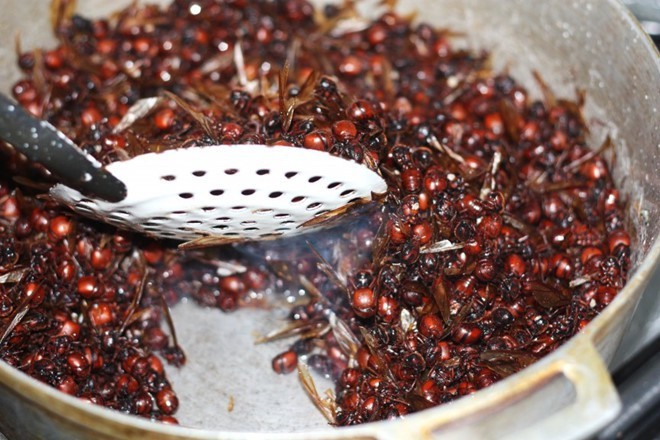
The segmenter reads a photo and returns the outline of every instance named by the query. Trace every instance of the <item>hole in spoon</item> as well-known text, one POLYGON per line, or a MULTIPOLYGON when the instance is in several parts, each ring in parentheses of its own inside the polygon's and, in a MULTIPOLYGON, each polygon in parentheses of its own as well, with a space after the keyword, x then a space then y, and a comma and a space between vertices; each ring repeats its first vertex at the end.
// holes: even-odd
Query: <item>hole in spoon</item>
POLYGON ((274 238, 283 235, 282 232, 271 232, 269 233, 264 233, 259 235, 259 237, 266 239, 269 238, 274 238))
POLYGON ((93 210, 88 207, 84 205, 76 205, 76 210, 81 213, 85 214, 89 214, 93 212, 93 210))
POLYGON ((112 223, 113 224, 122 225, 122 226, 126 224, 125 219, 122 217, 115 215, 112 214, 107 217, 108 222, 112 223))

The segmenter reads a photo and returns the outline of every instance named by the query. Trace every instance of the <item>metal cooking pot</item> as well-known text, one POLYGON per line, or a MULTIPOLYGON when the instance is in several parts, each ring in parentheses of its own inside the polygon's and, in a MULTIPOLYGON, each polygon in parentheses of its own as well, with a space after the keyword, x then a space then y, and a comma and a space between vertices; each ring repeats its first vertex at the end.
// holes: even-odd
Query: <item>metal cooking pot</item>
MULTIPOLYGON (((185 304, 176 307, 174 318, 184 347, 189 355, 189 365, 169 374, 182 402, 177 418, 187 427, 158 424, 97 407, 58 392, 0 362, 0 431, 10 438, 27 438, 242 439, 331 439, 348 438, 373 439, 425 438, 581 438, 589 435, 615 417, 620 405, 607 368, 660 255, 659 222, 655 221, 660 212, 660 126, 657 122, 660 105, 660 62, 656 49, 624 7, 614 0, 575 0, 571 2, 515 0, 401 0, 399 9, 420 11, 418 17, 434 25, 466 33, 465 44, 474 51, 483 48, 492 51, 496 69, 506 69, 533 92, 539 94, 531 72, 537 70, 557 95, 574 99, 576 88, 586 90, 585 116, 591 128, 591 145, 598 145, 610 133, 617 146, 614 174, 630 205, 629 220, 635 232, 634 272, 625 288, 605 311, 563 347, 525 370, 471 396, 400 419, 346 428, 329 428, 308 401, 293 376, 279 377, 269 372, 269 359, 280 347, 251 348, 253 331, 267 329, 275 317, 264 311, 241 311, 227 315, 185 304), (235 401, 233 412, 226 408, 229 399, 235 401)), ((5 5, 0 21, 0 63, 3 67, 0 89, 6 92, 18 75, 13 48, 15 35, 19 30, 23 47, 51 44, 47 4, 42 0, 24 0, 5 5)), ((91 0, 80 3, 80 12, 89 15, 106 14, 130 2, 126 0, 112 1, 91 0)), ((361 4, 372 15, 377 7, 361 4)))

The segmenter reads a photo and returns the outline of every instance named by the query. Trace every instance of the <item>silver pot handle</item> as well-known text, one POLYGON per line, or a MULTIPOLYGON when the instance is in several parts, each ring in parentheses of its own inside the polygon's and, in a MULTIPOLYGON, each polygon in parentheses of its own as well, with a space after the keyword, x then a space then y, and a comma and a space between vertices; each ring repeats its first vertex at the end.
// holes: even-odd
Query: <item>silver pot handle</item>
POLYGON ((411 415, 403 420, 372 425, 368 434, 380 440, 409 439, 528 439, 569 439, 586 438, 606 425, 616 417, 621 407, 620 400, 607 368, 588 335, 580 334, 569 343, 553 354, 515 375, 487 389, 479 391, 479 398, 466 397, 438 408, 411 415))

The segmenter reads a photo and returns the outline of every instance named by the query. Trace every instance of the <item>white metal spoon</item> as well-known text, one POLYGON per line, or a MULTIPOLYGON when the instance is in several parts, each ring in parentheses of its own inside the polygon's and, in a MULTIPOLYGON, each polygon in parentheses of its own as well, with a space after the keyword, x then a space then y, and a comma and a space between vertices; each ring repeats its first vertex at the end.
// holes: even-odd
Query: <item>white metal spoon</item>
POLYGON ((344 207, 371 200, 376 195, 385 193, 387 185, 380 175, 363 165, 319 151, 283 146, 245 145, 220 145, 168 150, 163 152, 143 154, 129 160, 112 163, 105 168, 127 186, 127 198, 115 203, 85 196, 73 189, 61 184, 51 188, 51 196, 82 214, 124 228, 131 229, 153 236, 187 241, 196 246, 213 245, 227 242, 268 239, 295 235, 325 226, 325 222, 313 220, 340 211, 344 207))

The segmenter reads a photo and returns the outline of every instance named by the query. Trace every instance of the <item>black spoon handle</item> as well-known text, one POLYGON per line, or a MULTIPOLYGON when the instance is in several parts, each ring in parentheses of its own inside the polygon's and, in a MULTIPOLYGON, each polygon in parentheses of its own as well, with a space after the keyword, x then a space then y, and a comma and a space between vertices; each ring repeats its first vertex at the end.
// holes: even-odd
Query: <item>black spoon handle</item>
POLYGON ((49 123, 38 119, 33 116, 6 96, 0 93, 0 138, 11 144, 14 148, 27 156, 30 160, 40 163, 48 169, 57 180, 86 195, 103 199, 110 202, 118 202, 126 198, 126 189, 125 184, 108 172, 92 157, 87 155, 68 138, 49 123))

